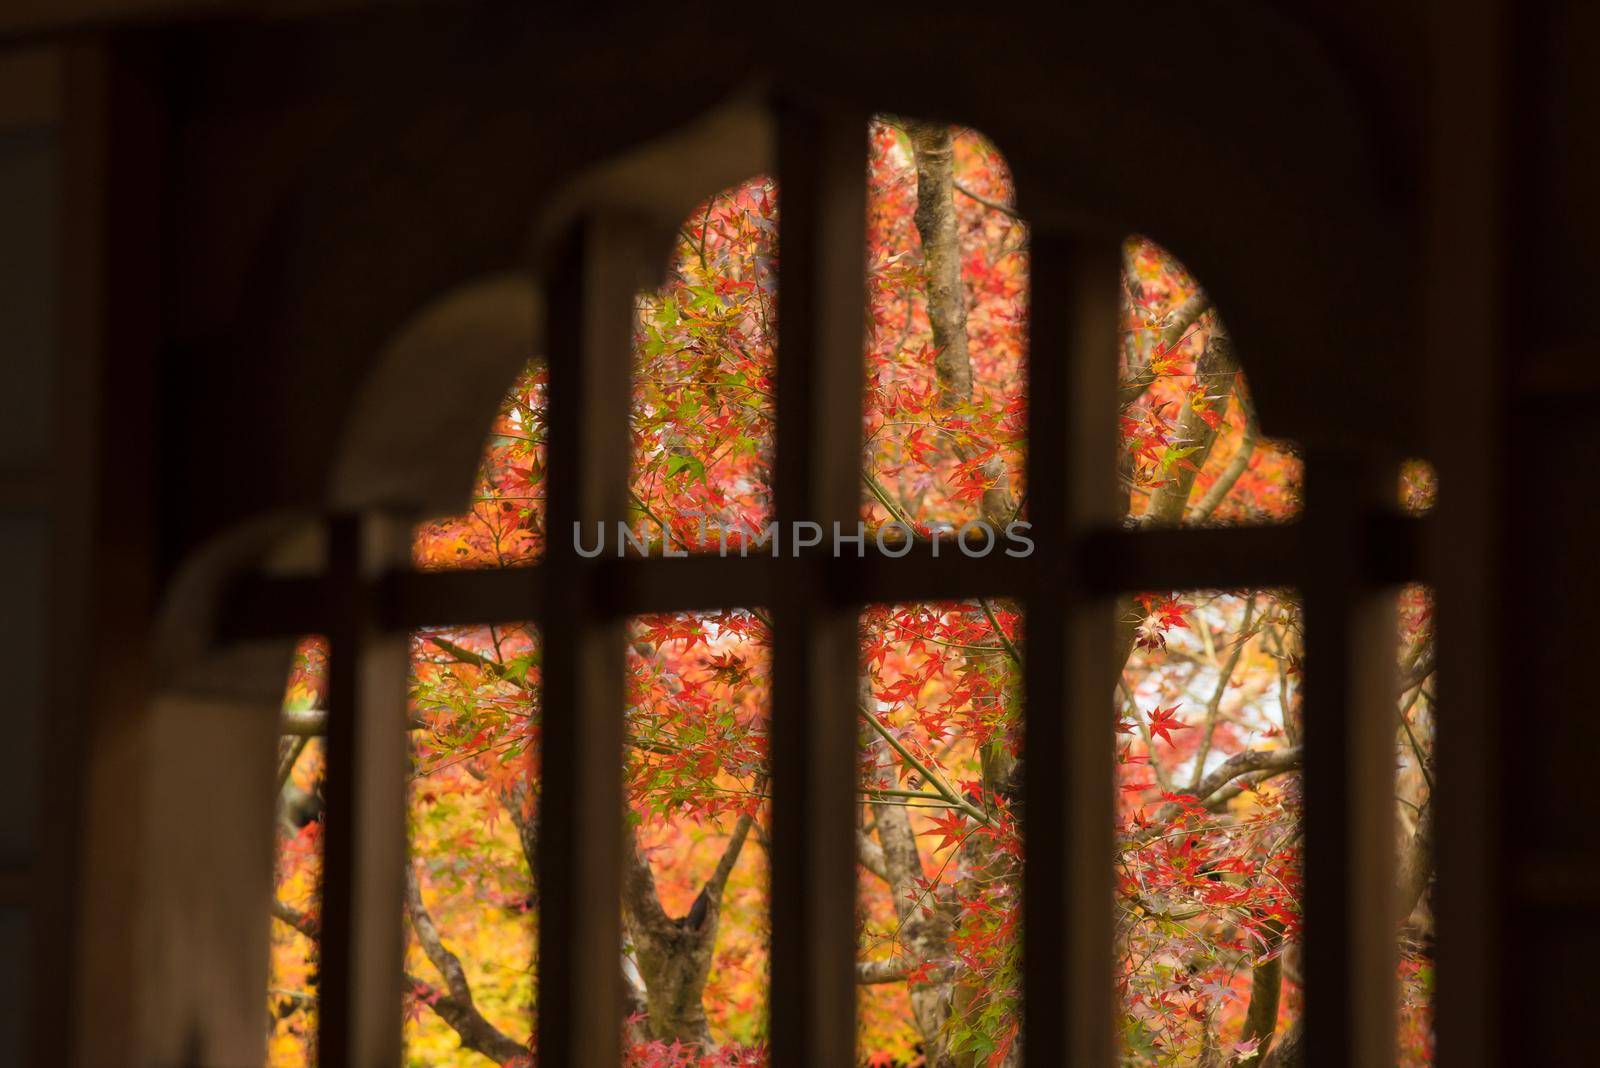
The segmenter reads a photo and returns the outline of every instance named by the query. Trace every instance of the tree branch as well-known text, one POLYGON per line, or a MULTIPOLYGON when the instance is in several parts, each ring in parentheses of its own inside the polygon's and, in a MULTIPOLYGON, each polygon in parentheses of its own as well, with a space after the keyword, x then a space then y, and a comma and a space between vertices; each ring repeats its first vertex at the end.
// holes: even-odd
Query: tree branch
MULTIPOLYGON (((1170 350, 1179 344, 1189 329, 1211 306, 1210 298, 1204 290, 1197 290, 1172 312, 1158 339, 1164 350, 1170 350)), ((1137 369, 1131 369, 1130 377, 1119 385, 1119 410, 1125 409, 1139 400, 1156 380, 1158 376, 1150 372, 1148 365, 1137 369)))
POLYGON ((280 793, 289 780, 295 766, 307 745, 309 740, 309 736, 301 735, 296 737, 280 739, 279 759, 276 779, 277 789, 280 793))
POLYGON ((272 916, 313 941, 320 937, 319 925, 306 914, 294 909, 275 898, 272 904, 272 916))
POLYGON ((890 881, 886 858, 882 847, 862 831, 857 831, 857 858, 862 867, 885 882, 890 881))
POLYGON ((1432 859, 1434 832, 1433 806, 1429 803, 1424 805, 1421 815, 1411 836, 1401 854, 1399 865, 1396 910, 1399 923, 1403 923, 1416 908, 1427 888, 1432 872, 1432 859))
MULTIPOLYGON (((1174 466, 1167 480, 1155 488, 1146 511, 1140 518, 1141 524, 1159 527, 1176 527, 1184 515, 1190 493, 1199 470, 1204 466, 1218 434, 1190 400, 1185 402, 1178 420, 1176 438, 1178 445, 1194 449, 1185 460, 1174 466)), ((1196 381, 1209 403, 1225 405, 1238 373, 1230 338, 1219 329, 1208 337, 1201 355, 1195 366, 1196 381)))
POLYGON ((1250 772, 1239 776, 1206 798, 1201 804, 1210 811, 1219 811, 1248 788, 1254 787, 1265 781, 1297 769, 1293 767, 1282 767, 1250 772))
POLYGON ((1245 645, 1252 635, 1250 629, 1254 620, 1256 596, 1253 592, 1248 599, 1239 637, 1234 643, 1226 661, 1222 664, 1216 686, 1207 706, 1203 730, 1195 760, 1194 774, 1191 779, 1191 790, 1197 790, 1204 774, 1206 762, 1212 749, 1213 739, 1221 703, 1240 659, 1245 645))
POLYGON ((742 851, 743 846, 754 822, 754 818, 748 813, 743 813, 738 818, 717 866, 704 888, 707 895, 720 901, 726 883, 742 851))
POLYGON ((624 903, 634 922, 659 930, 674 923, 661 905, 650 864, 640 851, 636 828, 630 824, 624 831, 623 858, 624 865, 623 878, 624 903))
MULTIPOLYGON (((284 709, 281 713, 280 732, 282 736, 302 739, 324 736, 327 732, 327 724, 328 710, 324 708, 310 708, 308 709, 284 709)), ((428 724, 416 717, 408 717, 407 724, 409 730, 427 729, 428 724)))
POLYGON ((1020 221, 1025 221, 1021 215, 1013 208, 1003 203, 977 193, 958 181, 951 180, 953 189, 977 203, 985 207, 1020 221))
POLYGON ((1205 801, 1239 776, 1250 772, 1265 771, 1283 772, 1301 767, 1303 747, 1295 746, 1269 750, 1248 750, 1231 756, 1209 774, 1191 791, 1196 798, 1205 801))
POLYGON ((897 956, 887 960, 875 961, 859 961, 856 965, 856 982, 861 985, 884 984, 903 981, 918 966, 915 962, 904 956, 897 956))
POLYGON ((1431 643, 1424 643, 1424 647, 1419 649, 1415 657, 1404 669, 1399 689, 1401 694, 1421 685, 1435 670, 1436 662, 1431 643))
POLYGON ((1283 924, 1278 921, 1268 921, 1264 925, 1269 942, 1270 958, 1251 967, 1251 992, 1240 1042, 1258 1040, 1258 1055, 1265 1057, 1271 1047, 1276 1030, 1281 996, 1283 924))
POLYGON ((981 824, 987 826, 992 823, 988 815, 959 795, 939 776, 931 768, 916 757, 885 727, 869 709, 864 706, 859 710, 869 725, 947 801, 981 824))
MULTIPOLYGON (((1254 773, 1267 777, 1300 767, 1303 755, 1303 747, 1297 746, 1271 750, 1248 750, 1229 757, 1187 793, 1206 808, 1212 799, 1232 783, 1234 779, 1254 773)), ((1133 839, 1135 843, 1143 843, 1158 834, 1162 824, 1176 817, 1183 809, 1178 802, 1169 802, 1157 810, 1150 825, 1136 834, 1133 839)))
POLYGON ((1259 428, 1253 413, 1245 413, 1245 427, 1238 448, 1227 465, 1199 501, 1190 508, 1186 518, 1193 523, 1200 523, 1210 518, 1216 509, 1232 490, 1248 467, 1258 443, 1259 428))
POLYGON ((995 615, 988 599, 980 596, 979 602, 994 632, 1013 663, 1020 669, 1023 665, 1022 654, 1010 637, 1006 635, 995 615))
POLYGON ((1260 1062, 1260 1068, 1299 1068, 1305 1063, 1304 1034, 1300 1021, 1296 1020, 1285 1031, 1283 1036, 1260 1062))
POLYGON ((425 998, 435 1012, 458 1033, 462 1046, 489 1057, 502 1065, 528 1056, 528 1046, 513 1039, 484 1018, 474 1005, 469 983, 459 958, 445 946, 435 925, 423 905, 415 869, 408 863, 405 884, 406 905, 412 927, 428 959, 445 980, 449 992, 440 994, 423 984, 429 997, 425 998))
POLYGON ((493 659, 482 655, 438 635, 430 634, 426 640, 451 656, 454 660, 481 668, 499 677, 503 677, 505 666, 493 659))

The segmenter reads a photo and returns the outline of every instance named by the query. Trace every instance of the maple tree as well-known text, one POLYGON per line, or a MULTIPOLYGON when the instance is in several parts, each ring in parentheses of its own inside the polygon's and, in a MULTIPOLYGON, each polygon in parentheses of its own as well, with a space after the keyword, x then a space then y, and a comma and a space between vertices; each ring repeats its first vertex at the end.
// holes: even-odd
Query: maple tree
MULTIPOLYGON (((1122 1052, 1128 1064, 1293 1064, 1299 1042, 1301 627, 1293 591, 1152 591, 1121 600, 1106 714, 1117 718, 1116 908, 1122 1052)), ((867 607, 861 617, 859 1055, 866 1064, 955 1066, 1019 1064, 1020 873, 1024 860, 1020 677, 1025 619, 1003 599, 867 607)), ((760 605, 635 619, 628 629, 622 971, 630 997, 626 1062, 640 1067, 765 1063, 768 619, 760 605)), ((880 119, 871 126, 862 516, 869 530, 900 522, 925 539, 977 518, 999 530, 1026 514, 1027 228, 1015 211, 1005 161, 979 135, 935 123, 880 119)), ((410 870, 407 886, 407 1057, 417 1065, 533 1062, 540 646, 531 625, 428 629, 412 636, 410 870)), ((644 552, 746 543, 770 521, 779 190, 759 177, 710 199, 683 225, 665 285, 636 302, 631 516, 644 552)), ((1201 286, 1163 249, 1140 237, 1127 242, 1119 397, 1119 489, 1129 524, 1284 522, 1297 510, 1301 468, 1292 450, 1264 438, 1228 332, 1201 286)), ((322 645, 310 640, 298 649, 286 704, 270 1012, 273 1064, 306 1063, 315 1019, 322 645)), ((518 376, 494 422, 470 510, 417 527, 413 560, 420 569, 514 567, 539 559, 544 547, 544 369, 535 361, 518 376)), ((1425 590, 1403 593, 1397 737, 1404 1063, 1431 1063, 1428 890, 1433 716, 1431 607, 1425 590)), ((1410 466, 1402 483, 1408 507, 1426 507, 1434 488, 1426 467, 1410 466)))

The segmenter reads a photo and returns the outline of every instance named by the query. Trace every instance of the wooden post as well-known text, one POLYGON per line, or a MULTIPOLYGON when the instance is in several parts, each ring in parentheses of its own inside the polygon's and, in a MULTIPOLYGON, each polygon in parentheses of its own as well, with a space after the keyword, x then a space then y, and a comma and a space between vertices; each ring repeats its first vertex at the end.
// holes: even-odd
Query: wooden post
POLYGON ((383 632, 374 593, 376 576, 409 558, 409 525, 386 517, 345 515, 329 523, 330 627, 325 829, 320 971, 319 1056, 321 1063, 366 1068, 386 1068, 401 1059, 402 894, 405 857, 405 779, 409 754, 406 715, 407 646, 404 634, 383 632))
MULTIPOLYGON (((859 658, 856 613, 827 587, 828 559, 788 560, 779 570, 774 605, 772 931, 772 1055, 775 1068, 851 1064, 855 1058, 855 847, 859 658)), ((826 112, 786 103, 779 111, 780 281, 775 493, 783 556, 793 557, 788 541, 800 520, 821 525, 826 549, 836 521, 852 532, 860 514, 860 437, 863 382, 867 115, 852 111, 826 112)))
POLYGON ((1309 1065, 1392 1064, 1395 1056, 1394 761, 1395 589, 1376 582, 1363 558, 1368 522, 1386 495, 1391 508, 1398 486, 1391 470, 1384 472, 1361 455, 1342 451, 1309 452, 1302 573, 1307 673, 1304 690, 1305 786, 1305 1036, 1309 1065))
POLYGON ((1529 99, 1528 77, 1515 77, 1522 63, 1543 66, 1538 50, 1522 39, 1524 24, 1548 18, 1540 9, 1501 0, 1437 0, 1429 9, 1433 53, 1424 193, 1426 220, 1422 297, 1426 393, 1418 399, 1440 485, 1438 505, 1427 526, 1426 565, 1436 596, 1439 714, 1436 750, 1435 825, 1448 830, 1435 836, 1438 1056, 1441 1064, 1483 1068, 1530 1055, 1523 1012, 1529 1005, 1550 1006, 1543 986, 1553 980, 1507 964, 1514 914, 1507 891, 1505 815, 1524 802, 1505 773, 1503 715, 1514 721, 1530 690, 1503 665, 1514 658, 1505 645, 1511 629, 1528 621, 1514 610, 1518 577, 1528 575, 1513 537, 1521 524, 1552 522, 1558 509, 1534 516, 1518 511, 1508 491, 1510 369, 1528 331, 1508 318, 1509 249, 1535 214, 1513 196, 1512 165, 1529 165, 1513 137, 1537 137, 1525 118, 1545 103, 1529 99), (1511 988, 1525 984, 1533 992, 1519 1004, 1511 988))
POLYGON ((644 223, 627 216, 597 211, 578 217, 549 273, 548 526, 539 637, 543 650, 538 879, 539 907, 538 1063, 555 1068, 615 1066, 620 1057, 623 996, 620 971, 624 638, 623 621, 600 603, 599 560, 586 560, 575 550, 574 529, 580 523, 591 539, 597 522, 605 525, 610 545, 625 511, 629 458, 629 384, 634 296, 648 261, 644 223))
POLYGON ((1115 431, 1114 423, 1120 247, 1116 241, 1040 232, 1033 239, 1029 384, 1028 519, 1033 525, 1035 581, 1024 600, 1025 684, 1024 1040, 1028 1064, 1110 1064, 1113 1051, 1112 893, 1113 709, 1105 666, 1112 657, 1113 601, 1094 591, 1072 565, 1083 558, 1079 545, 1092 529, 1114 523, 1115 431))

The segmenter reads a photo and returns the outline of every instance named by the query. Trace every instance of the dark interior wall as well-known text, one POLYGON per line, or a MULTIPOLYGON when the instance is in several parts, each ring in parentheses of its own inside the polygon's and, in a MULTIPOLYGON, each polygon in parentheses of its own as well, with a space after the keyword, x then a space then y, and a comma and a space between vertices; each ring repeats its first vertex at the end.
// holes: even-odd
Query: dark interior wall
MULTIPOLYGON (((748 70, 737 49, 721 62, 684 65, 683 48, 724 49, 715 31, 623 35, 569 18, 424 9, 265 27, 222 24, 177 33, 167 46, 173 121, 172 292, 166 423, 176 429, 166 444, 175 548, 195 544, 240 519, 278 508, 314 508, 323 500, 345 413, 383 348, 406 320, 450 289, 480 277, 526 267, 536 207, 561 180, 639 137, 641 129, 665 129, 692 118, 728 92, 748 70), (626 84, 591 77, 594 70, 630 72, 626 84)), ((453 388, 445 366, 426 387, 453 388)))
POLYGON ((1580 385, 1582 356, 1595 350, 1593 311, 1600 294, 1600 210, 1596 206, 1596 191, 1600 189, 1600 153, 1597 149, 1597 118, 1600 114, 1600 73, 1592 59, 1600 36, 1600 6, 1584 0, 1550 0, 1546 3, 1518 5, 1516 21, 1508 29, 1508 44, 1513 47, 1518 74, 1519 107, 1514 126, 1514 191, 1517 217, 1510 243, 1512 260, 1507 284, 1522 309, 1519 325, 1526 352, 1541 359, 1523 371, 1524 379, 1544 377, 1542 385, 1552 386, 1564 379, 1580 385))
POLYGON ((1513 362, 1506 386, 1509 423, 1506 515, 1508 583, 1504 621, 1506 680, 1501 696, 1507 889, 1505 967, 1518 977, 1509 1011, 1521 1035, 1534 1038, 1544 1063, 1581 1063, 1593 1057, 1593 1041, 1575 1021, 1585 1019, 1596 989, 1594 963, 1600 955, 1600 937, 1591 921, 1600 900, 1600 826, 1593 817, 1594 747, 1588 724, 1596 706, 1587 608, 1600 597, 1600 509, 1595 502, 1595 474, 1600 471, 1600 412, 1594 378, 1600 347, 1594 320, 1600 293, 1600 73, 1592 58, 1600 36, 1600 6, 1578 0, 1521 6, 1507 38, 1513 43, 1518 96, 1510 165, 1512 206, 1505 285, 1514 313, 1507 347, 1513 362))
POLYGON ((44 720, 50 699, 49 642, 38 621, 48 617, 53 590, 49 551, 53 518, 48 499, 36 491, 51 481, 60 365, 56 325, 58 248, 57 217, 60 154, 56 122, 38 118, 0 126, 0 282, 0 332, 6 357, 0 374, 0 475, 10 490, 0 504, 0 647, 6 650, 8 680, 0 724, 9 755, 6 773, 0 777, 0 1063, 16 1063, 23 1058, 26 1022, 35 1007, 29 973, 34 949, 31 930, 38 920, 32 901, 40 857, 44 720))
MULTIPOLYGON (((451 286, 526 263, 536 208, 585 167, 640 139, 687 121, 741 87, 761 83, 968 121, 996 139, 1017 169, 1024 209, 1045 223, 1088 219, 1166 240, 1217 294, 1242 345, 1268 429, 1348 439, 1375 427, 1404 438, 1411 362, 1393 360, 1394 389, 1374 389, 1344 351, 1406 351, 1414 321, 1396 312, 1410 265, 1404 164, 1381 154, 1392 122, 1359 111, 1337 60, 1308 29, 1257 9, 1217 2, 1146 11, 1107 2, 1078 6, 1069 19, 1021 9, 1005 20, 970 20, 963 10, 856 10, 847 24, 785 12, 762 24, 703 5, 666 13, 576 16, 457 5, 343 14, 283 22, 201 22, 162 34, 164 92, 170 108, 166 315, 164 514, 175 558, 219 531, 262 512, 318 506, 351 399, 398 325, 451 286), (1361 416, 1341 421, 1297 386, 1312 367, 1326 395, 1363 395, 1361 416)), ((447 368, 429 388, 450 388, 447 368)))
MULTIPOLYGON (((158 445, 159 568, 166 573, 216 535, 267 511, 317 508, 351 402, 398 324, 455 284, 526 263, 534 207, 574 173, 645 134, 687 120, 754 77, 972 122, 996 139, 1020 173, 1025 209, 1062 221, 1083 206, 1170 243, 1237 315, 1253 380, 1290 422, 1447 450, 1449 435, 1425 442, 1410 417, 1429 387, 1418 371, 1420 179, 1428 128, 1425 86, 1436 51, 1451 48, 1449 15, 1427 22, 1420 3, 1369 14, 1318 2, 1285 14, 1240 4, 1082 5, 1066 30, 1022 12, 985 20, 970 7, 856 10, 851 26, 797 15, 769 24, 681 10, 669 17, 529 13, 487 4, 354 11, 273 21, 245 18, 149 24, 99 39, 146 55, 138 76, 159 113, 116 158, 158 157, 162 184, 141 200, 135 183, 115 211, 142 222, 122 240, 117 279, 157 272, 161 284, 128 286, 139 300, 154 294, 159 360, 135 346, 116 351, 156 374, 160 406, 133 420, 138 444, 158 445), (1324 402, 1377 355, 1388 363, 1377 407, 1354 418, 1324 402), (918 85, 886 83, 883 71, 936 68, 957 73, 918 85), (1249 149, 1277 146, 1267 162, 1249 149)), ((1500 290, 1510 316, 1496 379, 1508 424, 1502 560, 1504 619, 1493 621, 1506 682, 1496 696, 1500 778, 1490 785, 1502 827, 1453 827, 1448 834, 1492 836, 1491 907, 1481 921, 1504 931, 1508 1063, 1584 1063, 1599 938, 1590 919, 1600 898, 1600 828, 1592 817, 1587 611, 1600 592, 1600 516, 1589 484, 1600 464, 1594 309, 1600 306, 1600 156, 1593 145, 1600 107, 1600 6, 1575 0, 1517 3, 1503 35, 1514 73, 1504 218, 1508 262, 1500 290)), ((12 622, 52 596, 48 575, 24 566, 49 533, 39 442, 58 439, 50 402, 53 251, 39 221, 54 216, 50 133, 32 126, 0 136, 0 318, 7 344, 0 441, 6 499, 0 518, 0 594, 12 622)), ((22 961, 33 898, 14 873, 30 856, 33 814, 21 796, 0 806, 0 962, 22 961)), ((0 964, 0 1064, 28 1004, 0 964)), ((8 716, 24 717, 35 690, 15 680, 8 716)), ((110 416, 78 408, 80 423, 110 428, 110 416)), ((26 750, 28 725, 18 718, 6 735, 26 750)))

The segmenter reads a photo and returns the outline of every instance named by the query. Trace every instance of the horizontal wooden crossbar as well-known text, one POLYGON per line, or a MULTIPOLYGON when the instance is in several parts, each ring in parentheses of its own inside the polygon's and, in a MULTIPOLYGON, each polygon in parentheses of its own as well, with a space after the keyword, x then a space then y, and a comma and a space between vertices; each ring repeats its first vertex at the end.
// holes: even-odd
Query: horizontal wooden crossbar
MULTIPOLYGON (((599 558, 581 563, 591 574, 588 584, 603 614, 610 617, 771 604, 781 574, 793 570, 819 585, 837 605, 968 599, 979 596, 1021 596, 1054 570, 1082 591, 1099 595, 1146 590, 1300 587, 1319 568, 1297 526, 1159 530, 1117 529, 1092 532, 1067 554, 1071 567, 1042 554, 1013 558, 1000 549, 972 558, 948 542, 935 551, 927 542, 881 550, 871 539, 839 556, 810 549, 797 556, 696 554, 683 557, 599 558)), ((387 629, 400 630, 532 619, 539 614, 543 588, 539 564, 526 567, 450 572, 393 571, 376 580, 379 621, 387 629)), ((224 640, 294 637, 326 631, 333 593, 322 577, 256 577, 239 582, 225 602, 224 640)), ((1370 518, 1356 553, 1363 576, 1377 585, 1421 581, 1420 520, 1385 514, 1370 518)))

